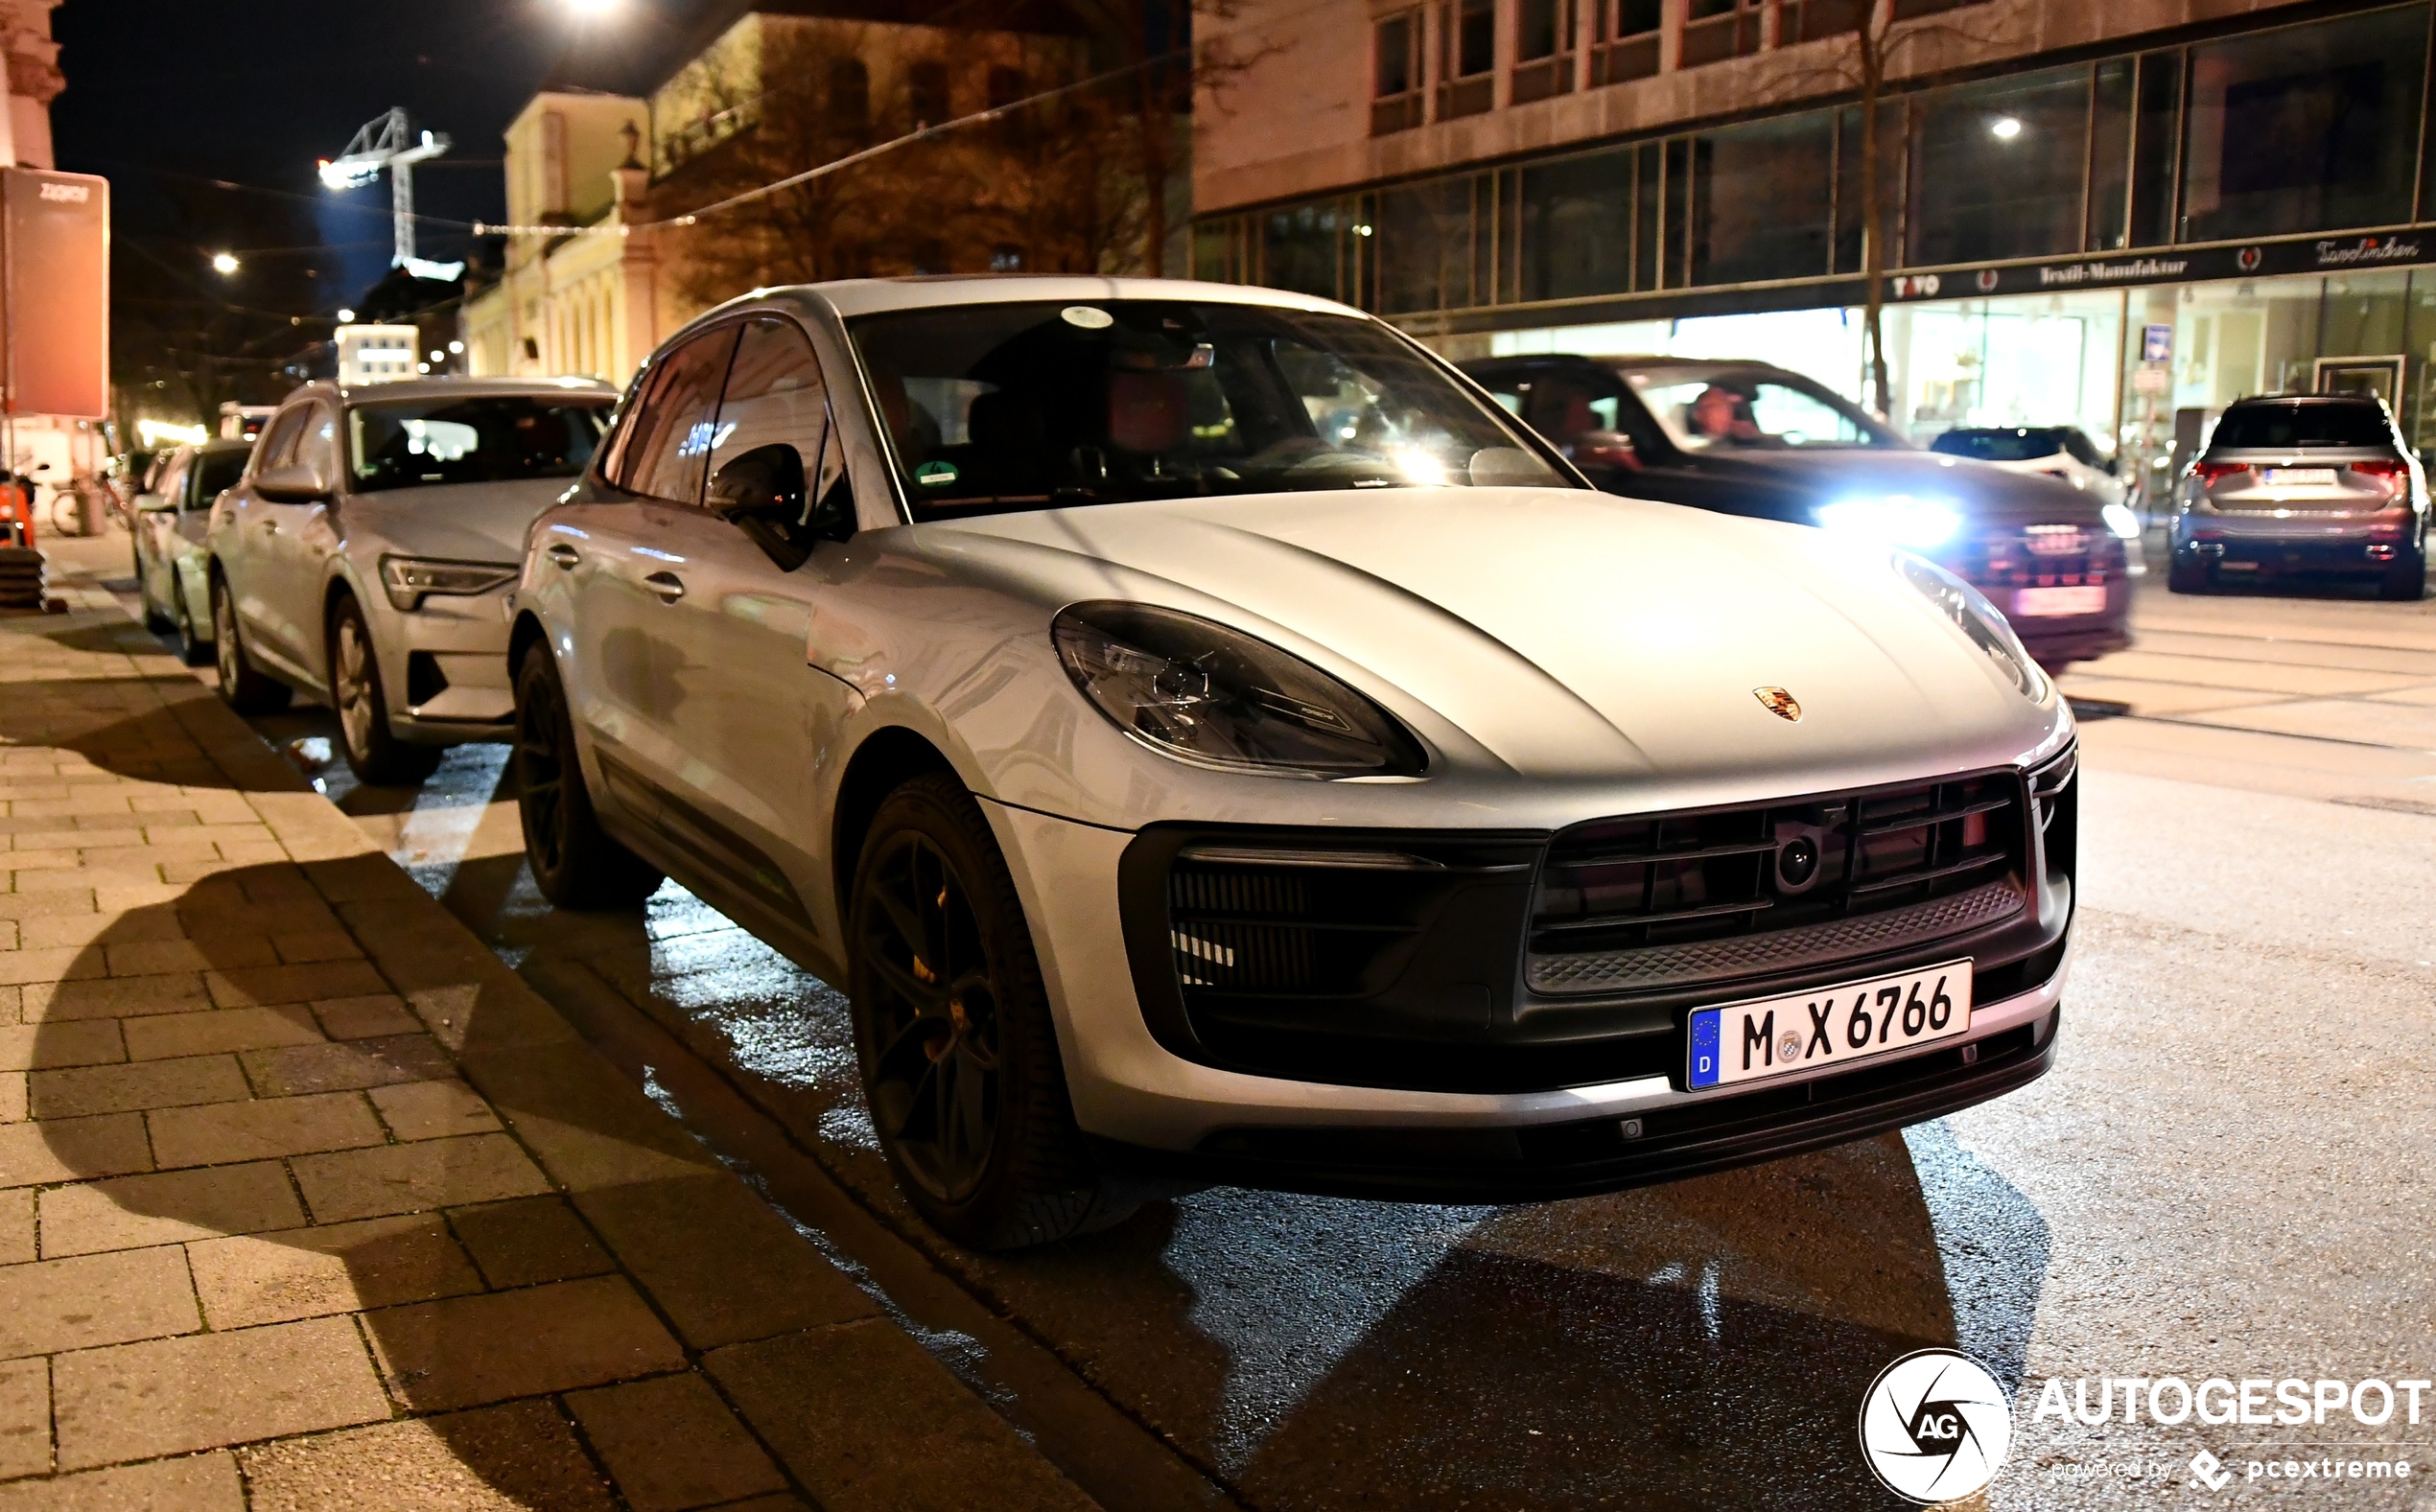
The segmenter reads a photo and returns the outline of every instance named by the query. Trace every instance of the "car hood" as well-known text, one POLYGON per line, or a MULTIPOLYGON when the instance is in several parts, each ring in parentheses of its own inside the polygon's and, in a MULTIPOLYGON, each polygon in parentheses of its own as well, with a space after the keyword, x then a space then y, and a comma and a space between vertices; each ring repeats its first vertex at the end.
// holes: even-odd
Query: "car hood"
POLYGON ((1950 498, 1980 524, 2087 523, 2095 522, 2099 502, 2064 480, 2037 472, 2018 472, 1972 459, 1911 450, 1713 450, 1699 454, 1690 464, 1713 477, 1739 478, 1796 493, 1812 503, 1868 494, 1903 494, 1950 498))
POLYGON ((532 520, 567 492, 572 478, 543 478, 408 488, 347 496, 340 507, 342 525, 350 541, 372 540, 384 549, 442 559, 513 564, 521 562, 527 529, 532 520))
POLYGON ((1308 658, 1370 692, 1445 748, 1471 745, 1508 769, 1534 776, 1756 777, 1775 770, 1813 784, 1823 770, 1880 771, 2013 759, 2050 732, 2054 714, 2032 706, 1892 569, 1889 552, 1813 529, 1578 490, 1476 488, 1354 491, 1136 503, 1002 516, 922 528, 938 550, 1031 578, 1033 591, 1052 599, 1141 598, 1228 620, 1308 658), (1794 723, 1769 711, 1755 689, 1786 688, 1801 707, 1794 723))

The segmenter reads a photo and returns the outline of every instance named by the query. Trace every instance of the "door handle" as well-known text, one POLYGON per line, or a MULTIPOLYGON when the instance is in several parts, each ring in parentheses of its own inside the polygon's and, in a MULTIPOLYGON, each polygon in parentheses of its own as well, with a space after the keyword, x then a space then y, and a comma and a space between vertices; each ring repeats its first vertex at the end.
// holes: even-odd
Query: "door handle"
POLYGON ((579 560, 579 552, 573 547, 562 542, 550 546, 545 552, 548 559, 562 570, 571 570, 576 566, 579 560))
POLYGON ((663 570, 648 574, 642 580, 664 603, 672 605, 684 596, 686 590, 681 580, 674 573, 663 570))
POLYGON ((260 522, 259 528, 265 534, 276 534, 279 527, 276 519, 267 518, 260 522))

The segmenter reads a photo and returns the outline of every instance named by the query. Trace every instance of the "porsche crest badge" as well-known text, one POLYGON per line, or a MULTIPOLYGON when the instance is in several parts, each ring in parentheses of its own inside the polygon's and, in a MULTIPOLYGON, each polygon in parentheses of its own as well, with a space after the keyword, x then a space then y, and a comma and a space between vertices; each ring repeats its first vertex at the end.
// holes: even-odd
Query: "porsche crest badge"
POLYGON ((1759 702, 1771 712, 1790 722, 1797 722, 1801 716, 1800 705, 1786 688, 1779 686, 1762 686, 1751 690, 1759 702))

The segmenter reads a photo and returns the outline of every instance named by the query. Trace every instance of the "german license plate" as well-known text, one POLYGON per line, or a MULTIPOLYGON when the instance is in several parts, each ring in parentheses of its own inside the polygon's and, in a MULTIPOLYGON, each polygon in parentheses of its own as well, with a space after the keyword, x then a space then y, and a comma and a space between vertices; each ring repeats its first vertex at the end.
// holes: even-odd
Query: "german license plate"
POLYGON ((2260 470, 2260 483, 2266 487, 2322 487, 2333 485, 2337 479, 2334 468, 2264 468, 2260 470))
POLYGON ((2107 589, 2101 585, 2024 588, 2015 594, 2015 615, 2027 617, 2071 616, 2102 613, 2106 607, 2107 589))
POLYGON ((1963 959, 1903 974, 1847 983, 1817 991, 1698 1010, 1691 1015, 1688 1086, 1697 1090, 1756 1081, 1862 1060, 1966 1034, 1971 1020, 1973 961, 1963 959))

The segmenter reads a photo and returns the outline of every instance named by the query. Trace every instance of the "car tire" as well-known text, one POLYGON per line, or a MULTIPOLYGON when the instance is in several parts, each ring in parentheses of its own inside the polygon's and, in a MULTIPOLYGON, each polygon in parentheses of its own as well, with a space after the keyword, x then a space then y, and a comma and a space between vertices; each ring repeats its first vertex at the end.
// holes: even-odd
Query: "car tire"
POLYGON ((511 758, 527 865, 543 896, 555 906, 581 911, 634 908, 658 889, 664 874, 601 829, 585 785, 564 693, 547 644, 529 647, 518 668, 515 686, 515 738, 511 758))
POLYGON ((934 1229, 972 1249, 1005 1249, 1058 1241, 1120 1221, 1139 1201, 1100 1174, 1075 1124, 1040 965, 1011 875, 977 803, 950 775, 933 774, 910 779, 880 802, 856 862, 849 910, 849 990, 865 1095, 883 1152, 908 1200, 934 1229))
POLYGON ((2390 565, 2379 581, 2379 598, 2390 601, 2418 602, 2424 596, 2426 580, 2426 556, 2424 548, 2390 565))
POLYGON ((2201 594, 2207 593, 2210 587, 2208 569, 2202 561, 2176 553, 2169 560, 2167 588, 2170 593, 2184 594, 2201 594))
POLYGON ((350 595, 340 595, 329 616, 326 641, 332 707, 340 719, 341 751, 358 781, 377 785, 409 785, 426 779, 436 770, 442 756, 441 747, 402 742, 392 732, 376 650, 360 604, 350 595))
POLYGON ((192 668, 209 664, 214 659, 213 643, 202 639, 194 621, 189 595, 181 581, 176 591, 176 604, 174 620, 179 657, 182 663, 192 668))
POLYGON ((210 597, 214 626, 214 644, 222 698, 240 714, 270 713, 285 709, 293 697, 292 687, 254 669, 242 641, 230 593, 223 577, 215 572, 211 579, 210 597))

